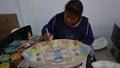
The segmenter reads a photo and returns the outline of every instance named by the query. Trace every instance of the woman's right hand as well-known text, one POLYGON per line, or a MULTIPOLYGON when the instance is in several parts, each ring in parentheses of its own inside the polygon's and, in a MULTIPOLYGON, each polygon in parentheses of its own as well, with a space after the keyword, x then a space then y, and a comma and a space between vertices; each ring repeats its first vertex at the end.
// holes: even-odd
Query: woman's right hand
POLYGON ((45 41, 51 40, 53 36, 52 34, 48 32, 47 34, 47 31, 44 35, 44 37, 43 37, 45 41))

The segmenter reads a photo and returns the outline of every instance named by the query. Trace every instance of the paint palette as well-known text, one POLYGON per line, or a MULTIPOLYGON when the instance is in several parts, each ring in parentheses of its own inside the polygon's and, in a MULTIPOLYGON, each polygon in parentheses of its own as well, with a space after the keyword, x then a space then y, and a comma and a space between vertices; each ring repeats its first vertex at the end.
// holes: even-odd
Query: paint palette
POLYGON ((42 65, 43 66, 54 67, 58 66, 56 67, 72 67, 81 63, 83 64, 83 61, 86 61, 86 58, 88 54, 90 51, 90 47, 87 45, 77 41, 66 39, 56 39, 58 40, 47 41, 41 42, 36 44, 29 48, 24 51, 22 55, 23 55, 23 57, 29 61, 34 64, 42 65))

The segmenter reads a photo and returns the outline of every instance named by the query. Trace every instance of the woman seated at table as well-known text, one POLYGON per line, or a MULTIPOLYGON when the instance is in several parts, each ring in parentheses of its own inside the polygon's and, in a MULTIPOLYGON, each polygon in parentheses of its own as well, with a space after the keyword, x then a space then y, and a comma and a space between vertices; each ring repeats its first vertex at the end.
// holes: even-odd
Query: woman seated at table
MULTIPOLYGON (((45 25, 42 30, 42 34, 44 38, 44 40, 49 40, 53 35, 53 39, 68 39, 77 40, 86 44, 90 46, 91 47, 92 42, 93 44, 94 38, 90 23, 89 22, 87 17, 83 16, 82 17, 83 9, 83 5, 81 1, 77 0, 70 0, 65 6, 65 10, 62 12, 55 15, 48 23, 48 24, 45 25)), ((91 63, 90 65, 91 61, 91 56, 94 54, 90 54, 88 55, 87 64, 87 68, 92 68, 90 67, 91 63)), ((79 67, 78 65, 77 67, 79 67)))

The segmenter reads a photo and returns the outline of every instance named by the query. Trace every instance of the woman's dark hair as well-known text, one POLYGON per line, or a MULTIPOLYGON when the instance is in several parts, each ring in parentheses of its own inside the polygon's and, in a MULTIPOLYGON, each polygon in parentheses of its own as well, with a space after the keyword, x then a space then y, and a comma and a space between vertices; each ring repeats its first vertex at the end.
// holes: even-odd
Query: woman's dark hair
POLYGON ((81 1, 77 0, 70 0, 65 6, 65 11, 71 12, 75 14, 76 15, 81 15, 83 11, 83 5, 81 1))

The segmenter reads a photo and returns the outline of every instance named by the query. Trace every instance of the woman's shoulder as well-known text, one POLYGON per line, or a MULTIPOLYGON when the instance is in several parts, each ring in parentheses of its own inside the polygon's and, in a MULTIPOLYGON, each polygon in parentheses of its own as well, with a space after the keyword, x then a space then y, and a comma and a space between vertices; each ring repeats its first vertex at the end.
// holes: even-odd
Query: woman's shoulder
POLYGON ((61 13, 57 13, 56 16, 59 16, 64 15, 64 12, 59 12, 61 13))
POLYGON ((56 16, 56 19, 62 19, 63 21, 64 16, 64 12, 63 12, 56 14, 55 18, 56 16))
POLYGON ((84 16, 82 16, 81 25, 88 25, 89 23, 88 18, 84 16))
POLYGON ((82 19, 88 20, 88 17, 84 16, 82 16, 82 19))

